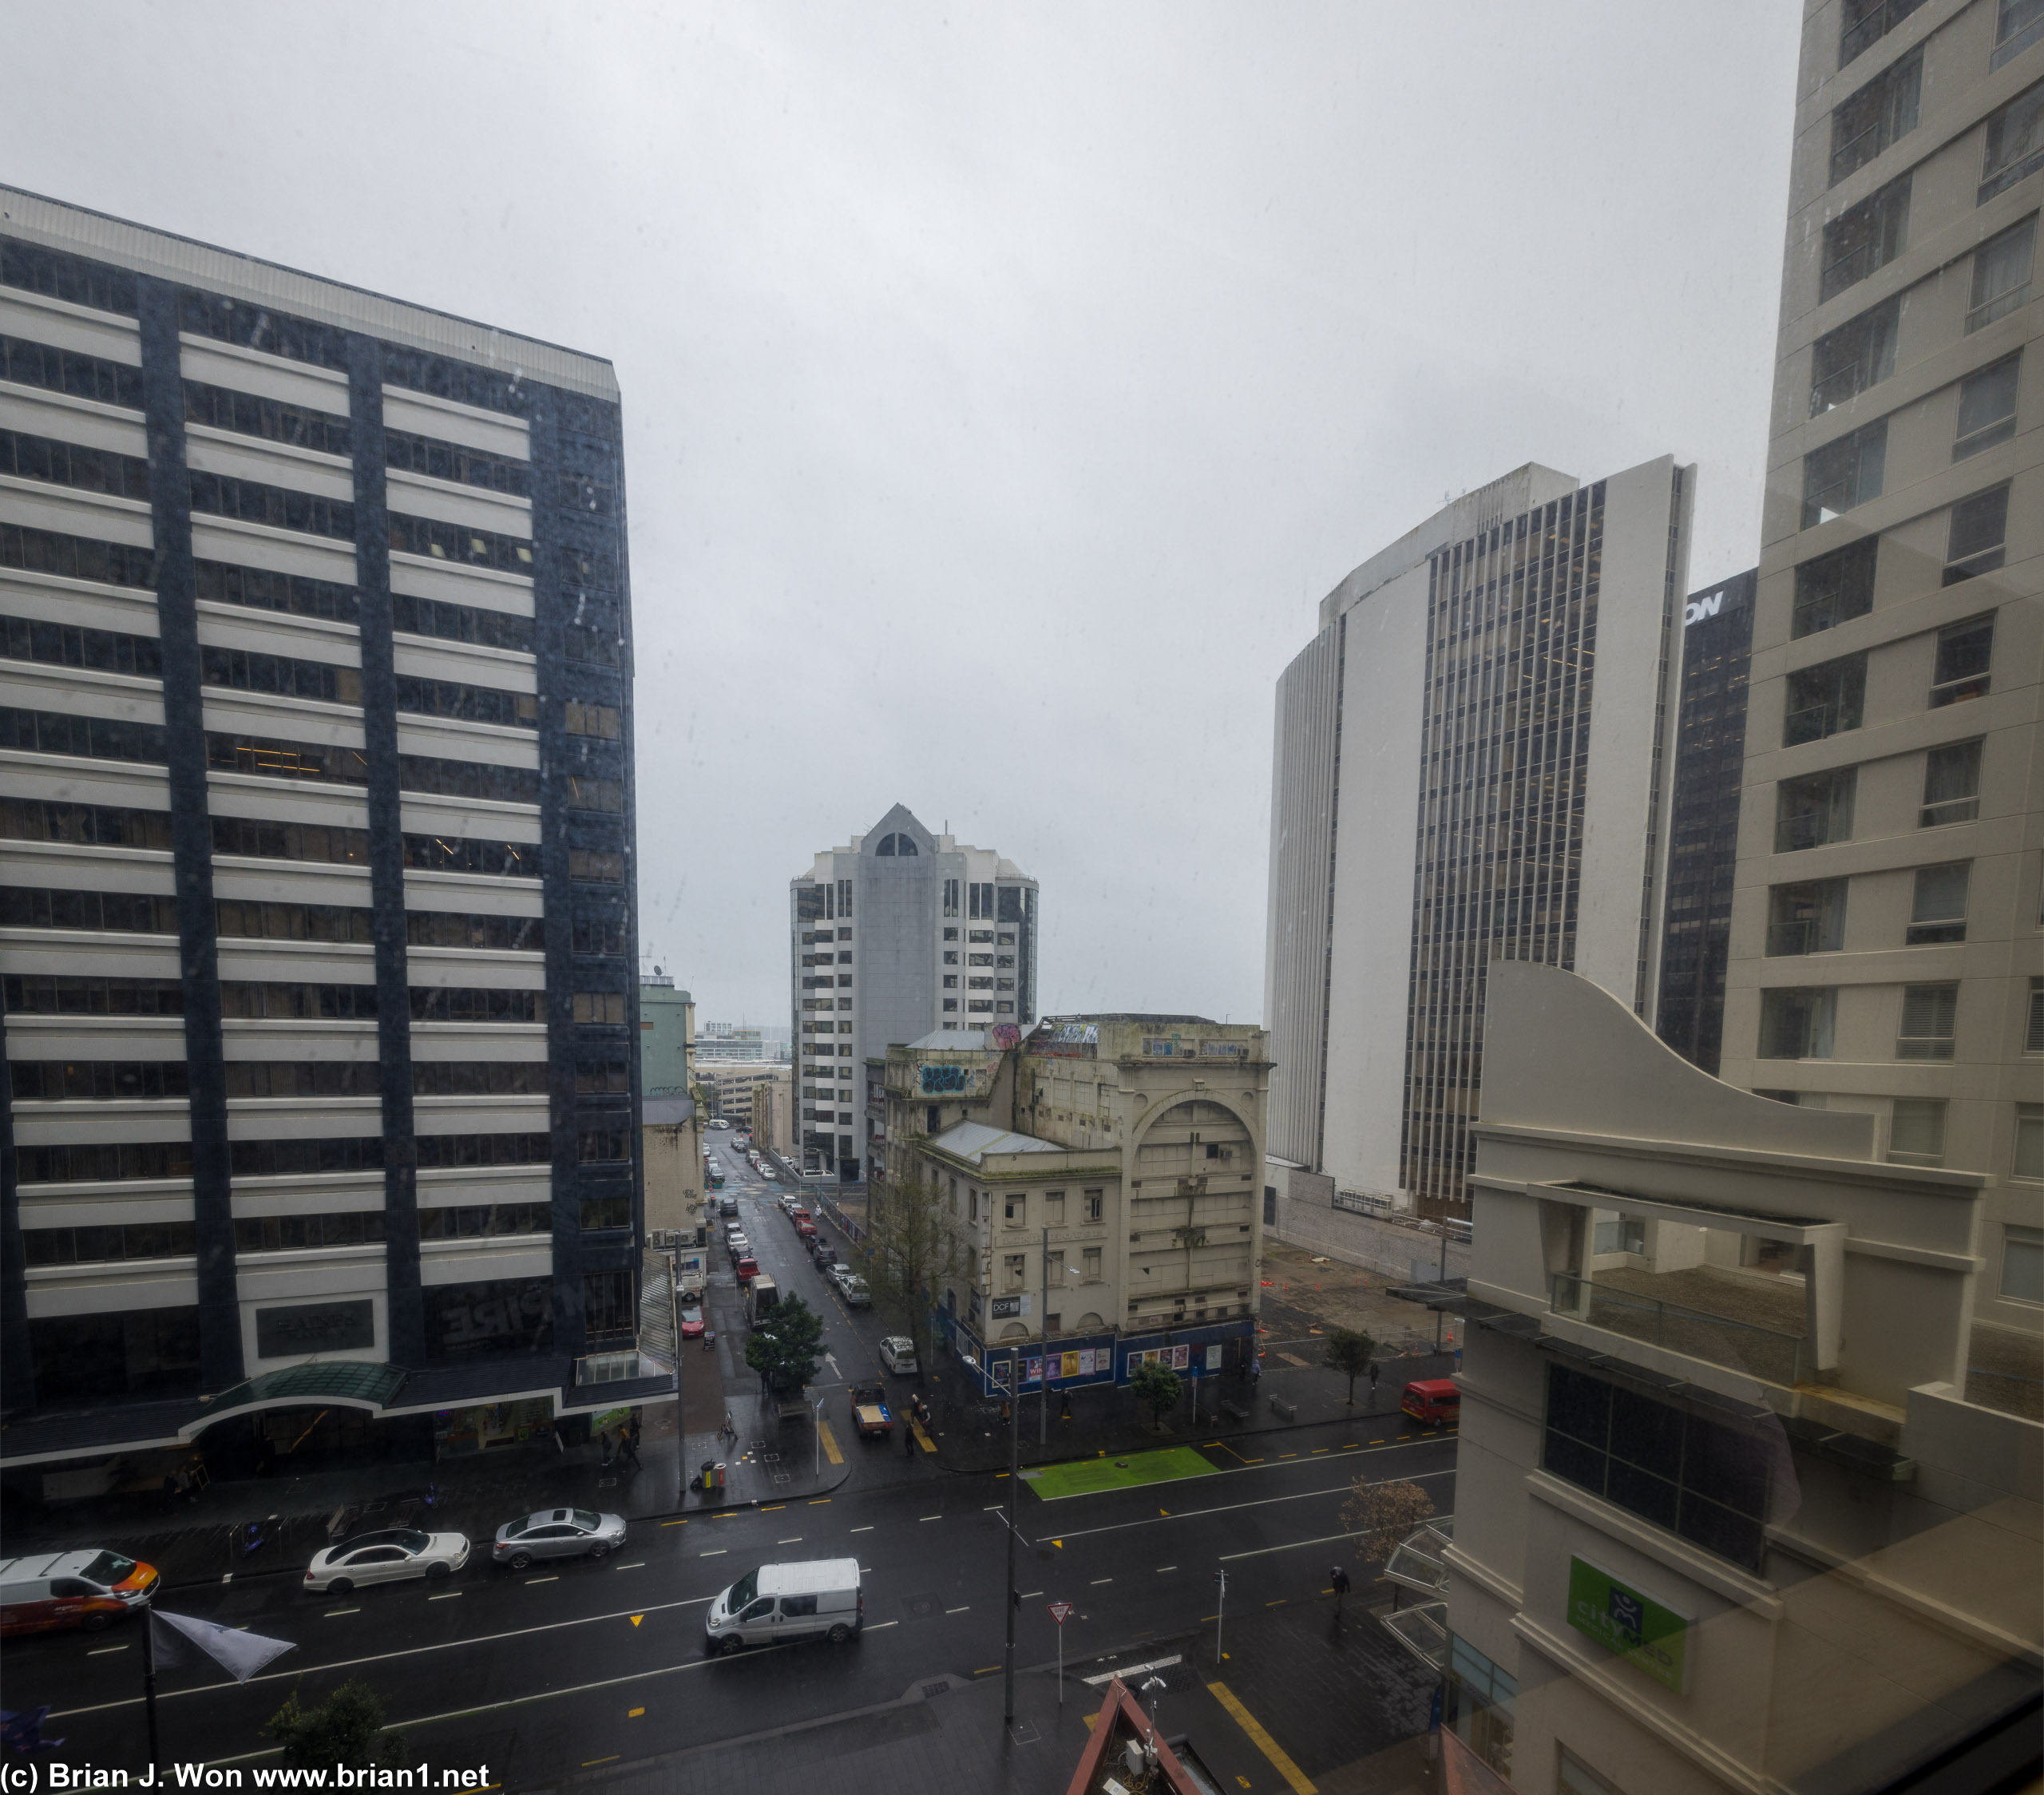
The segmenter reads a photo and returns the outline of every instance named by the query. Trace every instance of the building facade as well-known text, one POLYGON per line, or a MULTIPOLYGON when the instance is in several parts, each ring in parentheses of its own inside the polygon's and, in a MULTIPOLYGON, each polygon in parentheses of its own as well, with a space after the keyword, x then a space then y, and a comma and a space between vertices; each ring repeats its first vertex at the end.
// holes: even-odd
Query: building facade
POLYGON ((730 1024, 706 1023, 700 1032, 706 1052, 718 1059, 728 1061, 755 1060, 774 1058, 777 1044, 766 1040, 760 1028, 730 1024))
POLYGON ((1238 1369, 1254 1347, 1262 1239, 1260 1174, 1270 1069, 1265 1031, 1191 1016, 1107 1015, 1047 1019, 1014 1045, 995 1033, 941 1031, 888 1050, 874 1103, 885 1115, 869 1187, 869 1225, 883 1246, 905 1222, 889 1218, 889 1206, 923 1205, 943 1246, 929 1258, 937 1332, 989 1391, 1000 1386, 1060 1389, 1123 1384, 1144 1355, 1155 1355, 1193 1380, 1238 1369))
POLYGON ((1007 1023, 1024 1029, 1034 1020, 1039 915, 1037 882, 994 851, 965 846, 949 834, 933 834, 905 806, 897 806, 869 833, 816 856, 810 872, 790 882, 790 958, 798 1145, 805 1169, 826 1170, 850 1183, 865 1176, 860 1086, 865 1060, 933 1032, 976 1030, 1007 1023))
POLYGON ((1611 996, 1558 969, 1506 964, 1492 971, 1471 1272, 1465 1282, 1399 1292, 1465 1318, 1452 1542, 1429 1551, 1441 1594, 1385 1623, 1444 1676, 1450 1776, 1473 1757, 1526 1795, 1702 1795, 1706 1792, 1917 1786, 1904 1776, 1959 1741, 2011 1721, 2034 1740, 2043 1567, 2037 1499, 2044 1465, 2034 1370, 1991 1372, 1975 1299, 1987 1265, 1985 1174, 1885 1163, 1872 1116, 1788 1108, 1717 1081, 1681 1060, 1611 996))
POLYGON ((629 626, 618 390, 608 363, 10 189, 0 228, 0 681, 6 1163, 0 1218, 0 1349, 9 1466, 108 1445, 192 1440, 259 1461, 319 1422, 319 1444, 413 1449, 466 1403, 572 1414, 632 1345, 640 1237, 629 626))
POLYGON ((787 1158, 794 1154, 793 1093, 792 1067, 784 1064, 774 1068, 774 1077, 753 1080, 746 1092, 747 1108, 733 1119, 743 1121, 757 1148, 787 1158))
POLYGON ((639 983, 640 1012, 638 1026, 643 1095, 647 1097, 690 1096, 696 1083, 697 1042, 694 1003, 691 992, 676 987, 671 977, 657 972, 651 975, 641 974, 639 983))
POLYGON ((1745 715, 1756 573, 1751 570, 1691 596, 1685 608, 1677 743, 1670 801, 1669 859, 1656 1027, 1661 1038, 1693 1064, 1715 1075, 1719 1067, 1740 799, 1743 782, 1745 715))
POLYGON ((791 1068, 786 1065, 748 1060, 731 1062, 715 1058, 703 1058, 697 1061, 696 1076, 699 1086, 715 1096, 712 1118, 726 1119, 743 1126, 753 1115, 753 1092, 763 1088, 786 1092, 791 1085, 791 1068))
POLYGON ((2044 40, 2030 9, 2002 0, 1876 6, 1806 5, 1758 586, 1722 1069, 1728 1081, 1804 1105, 1870 1115, 1886 1162, 1964 1170, 1991 1177, 1981 1314, 2012 1329, 2044 1327, 2044 805, 2040 805, 2038 685, 2044 664, 2044 399, 2040 399, 2038 210, 2044 195, 2044 40))
POLYGON ((1277 699, 1265 1012, 1273 1036, 1271 1183, 1282 1195, 1295 1171, 1328 1179, 1335 1195, 1429 1216, 1460 1217, 1480 1087, 1483 982, 1492 959, 1527 959, 1578 969, 1650 1016, 1658 982, 1670 765, 1694 471, 1664 458, 1590 485, 1531 464, 1459 500, 1357 569, 1321 604, 1319 633, 1281 677, 1277 699))

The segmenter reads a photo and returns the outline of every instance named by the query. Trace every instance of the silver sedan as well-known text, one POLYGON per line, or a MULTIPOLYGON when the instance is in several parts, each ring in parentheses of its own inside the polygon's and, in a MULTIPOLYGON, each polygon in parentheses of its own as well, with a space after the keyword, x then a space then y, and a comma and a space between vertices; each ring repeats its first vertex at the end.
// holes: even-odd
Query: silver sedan
POLYGON ((506 1523, 497 1531, 493 1544, 493 1562, 517 1571, 523 1570, 536 1559, 584 1556, 600 1559, 625 1541, 627 1523, 618 1515, 565 1508, 535 1512, 506 1523))

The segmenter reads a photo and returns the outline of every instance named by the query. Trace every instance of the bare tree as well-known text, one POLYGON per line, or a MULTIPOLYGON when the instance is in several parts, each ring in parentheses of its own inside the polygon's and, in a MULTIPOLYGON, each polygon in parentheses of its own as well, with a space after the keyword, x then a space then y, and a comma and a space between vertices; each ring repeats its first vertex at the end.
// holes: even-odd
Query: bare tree
POLYGON ((1368 1333, 1337 1327, 1326 1336, 1324 1362, 1329 1368, 1346 1374, 1348 1380, 1347 1404, 1353 1405, 1354 1385, 1357 1375, 1367 1370, 1376 1345, 1368 1333))
POLYGON ((1355 1543, 1359 1558, 1368 1563, 1386 1559, 1396 1546, 1435 1513, 1434 1504, 1422 1488, 1410 1481, 1372 1481, 1364 1476, 1355 1479, 1340 1514, 1344 1527, 1360 1535, 1355 1543))
POLYGON ((957 1270, 958 1231, 948 1196, 918 1167, 873 1185, 869 1194, 865 1272, 874 1308, 914 1342, 919 1364, 927 1365, 931 1360, 932 1315, 947 1281, 957 1270))

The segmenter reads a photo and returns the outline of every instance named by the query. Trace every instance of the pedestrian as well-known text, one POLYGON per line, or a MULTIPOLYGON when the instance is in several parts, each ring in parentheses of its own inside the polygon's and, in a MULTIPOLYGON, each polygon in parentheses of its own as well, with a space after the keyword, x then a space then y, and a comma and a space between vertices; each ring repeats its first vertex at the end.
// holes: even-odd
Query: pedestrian
POLYGON ((1350 1579, 1344 1568, 1337 1565, 1331 1571, 1330 1578, 1332 1587, 1337 1596, 1337 1615, 1342 1611, 1345 1599, 1351 1587, 1350 1579))
POLYGON ((608 1470, 611 1468, 616 1453, 611 1428, 606 1427, 600 1432, 600 1441, 601 1450, 601 1469, 608 1470))
POLYGON ((1368 1375, 1371 1397, 1373 1402, 1378 1386, 1380 1373, 1380 1367, 1377 1361, 1372 1360, 1368 1367, 1368 1375))
POLYGON ((1064 1391, 1060 1393, 1060 1422, 1069 1422, 1072 1418, 1072 1401, 1069 1391, 1064 1391))
POLYGON ((914 1454, 916 1444, 914 1434, 913 1414, 905 1414, 903 1433, 905 1456, 912 1458, 914 1454))
POLYGON ((636 1413, 631 1418, 620 1437, 620 1457, 628 1460, 635 1469, 640 1468, 638 1448, 641 1430, 641 1421, 636 1413))
POLYGON ((1249 1374, 1253 1390, 1259 1385, 1261 1373, 1261 1355, 1251 1357, 1249 1368, 1249 1374))

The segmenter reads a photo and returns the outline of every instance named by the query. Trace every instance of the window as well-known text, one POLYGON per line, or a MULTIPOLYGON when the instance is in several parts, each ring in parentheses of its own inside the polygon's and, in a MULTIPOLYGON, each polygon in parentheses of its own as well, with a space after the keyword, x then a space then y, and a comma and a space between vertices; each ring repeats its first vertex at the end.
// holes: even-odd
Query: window
POLYGON ((235 1247, 237 1252, 263 1252, 374 1244, 386 1240, 385 1215, 378 1211, 234 1219, 235 1247))
POLYGON ((1919 813, 1919 827, 1930 827, 1974 820, 1978 817, 1983 740, 1977 739, 1939 747, 1927 751, 1922 809, 1919 813))
POLYGON ((632 1203, 629 1195, 610 1195, 580 1199, 580 1228, 583 1232, 628 1229, 632 1224, 632 1203))
MULTIPOLYGON (((942 939, 946 941, 957 941, 959 938, 959 930, 955 927, 945 927, 942 933, 942 939)), ((945 964, 956 964, 955 956, 946 954, 945 964)))
POLYGON ((624 1024, 626 1021, 626 994, 620 993, 598 993, 585 992, 573 993, 572 1020, 580 1024, 624 1024))
POLYGON ((2039 82, 2015 97, 1987 121, 1982 180, 1978 192, 1977 202, 1983 204, 2044 165, 2044 82, 2039 82))
POLYGON ((538 725, 538 698, 533 694, 400 674, 396 680, 395 707, 399 711, 537 730, 538 725))
MULTIPOLYGON (((943 905, 943 914, 947 917, 956 917, 959 914, 960 889, 961 882, 954 878, 944 881, 943 905)), ((945 939, 955 938, 955 931, 947 931, 945 939)))
POLYGON ((1836 988, 1777 988, 1763 991, 1759 1057, 1765 1059, 1828 1059, 1832 1056, 1836 1012, 1836 988))
POLYGON ((1557 1795, 1622 1795, 1618 1786, 1595 1773, 1566 1747, 1560 1747, 1556 1777, 1557 1795))
POLYGON ((613 1127, 579 1131, 578 1135, 578 1160, 584 1163, 628 1161, 632 1157, 629 1131, 613 1127))
MULTIPOLYGON (((94 1100, 121 1100, 187 1097, 189 1094, 188 1064, 185 1061, 21 1060, 8 1063, 11 1094, 17 1101, 94 1100)), ((374 1067, 370 1066, 366 1094, 375 1092, 374 1067)), ((230 1062, 226 1068, 231 1074, 236 1064, 230 1062)))
POLYGON ((1862 726, 1867 655, 1864 652, 1792 672, 1788 676, 1783 741, 1785 747, 1818 740, 1862 726))
POLYGON ((2044 1053, 2044 978, 2034 976, 2030 980, 2029 998, 2023 1050, 2026 1053, 2044 1053))
POLYGON ((1892 260, 1905 248, 1910 202, 1910 176, 1906 174, 1845 211, 1824 227, 1820 279, 1820 301, 1828 301, 1892 260))
MULTIPOLYGON (((577 956, 620 955, 625 952, 626 925, 623 917, 596 916, 574 919, 572 928, 572 952, 577 956)), ((540 921, 529 918, 533 933, 529 945, 536 950, 541 946, 540 921)))
POLYGON ((1099 1282, 1102 1276, 1102 1249, 1098 1247, 1087 1247, 1081 1250, 1082 1280, 1089 1283, 1099 1282))
POLYGON ((1876 567, 1879 537, 1870 537, 1796 566, 1791 637, 1798 638, 1823 631, 1867 613, 1871 608, 1876 567))
POLYGON ((1892 1102, 1888 1160, 1891 1163, 1928 1167, 1941 1165, 1943 1155, 1946 1103, 1943 1099, 1896 1098, 1892 1102))
MULTIPOLYGON (((623 783, 619 780, 571 775, 568 782, 568 802, 571 808, 620 814, 623 809, 623 783)), ((525 801, 537 802, 536 778, 532 796, 525 801)), ((499 794, 485 792, 480 795, 494 796, 499 794)))
POLYGON ((1020 1226, 1026 1222, 1026 1198, 1020 1194, 1010 1194, 1004 1198, 1004 1218, 1007 1226, 1020 1226))
POLYGON ((1549 1365, 1542 1468, 1625 1510, 1750 1570, 1760 1567, 1772 1468, 1765 1440, 1561 1365, 1549 1365))
POLYGON ((986 929, 968 930, 968 941, 974 944, 988 944, 992 941, 992 931, 986 929))
POLYGON ((1842 950, 1848 880, 1836 878, 1777 886, 1772 889, 1766 952, 1770 956, 1794 955, 1842 950))
POLYGON ((992 1001, 988 999, 972 998, 968 1000, 968 1012, 991 1013, 993 1008, 992 1001))
MULTIPOLYGON (((1989 240, 1975 252, 1971 287, 1965 327, 1969 334, 2020 308, 2029 298, 2037 223, 2035 214, 1989 240)), ((2044 18, 2044 0, 2038 0, 2041 18, 2044 18)))
MULTIPOLYGON (((51 1228, 24 1227, 22 1238, 26 1265, 36 1266, 186 1257, 196 1253, 195 1225, 188 1222, 164 1222, 51 1228)), ((378 1238, 381 1239, 382 1214, 377 1214, 378 1238)))
POLYGON ((1998 69, 2026 47, 2044 38, 2044 0, 1999 0, 1995 44, 1990 62, 1990 69, 1998 69))
POLYGON ((624 877, 624 856, 621 853, 572 849, 569 853, 570 878, 594 882, 620 883, 624 877))
POLYGON ((616 707, 569 700, 564 705, 564 727, 567 733, 616 741, 620 738, 620 719, 619 709, 616 707))
POLYGON ((1044 1199, 1045 1207, 1044 1222, 1050 1226, 1063 1226, 1065 1218, 1065 1192, 1060 1191, 1047 1192, 1044 1199))
POLYGON ((1595 1254, 1641 1254, 1646 1251, 1644 1221, 1620 1218, 1598 1221, 1594 1229, 1593 1250, 1595 1254))
POLYGON ((1934 708, 1985 695, 1989 690, 1994 619, 1991 612, 1946 626, 1938 632, 1930 706, 1934 708))
POLYGON ((953 973, 942 974, 942 989, 949 990, 958 989, 958 975, 953 973))
POLYGON ((1020 1291, 1024 1288, 1026 1277, 1027 1254, 1012 1254, 1004 1256, 1004 1282, 1006 1290, 1010 1292, 1020 1291))
POLYGON ((1834 186, 1914 129, 1918 121, 1923 60, 1920 46, 1899 59, 1840 103, 1832 113, 1828 184, 1834 186))
POLYGON ((1841 18, 1839 66, 1841 70, 1915 12, 1925 0, 1844 0, 1841 18))
POLYGON ((1953 451, 1954 461, 1963 459, 2011 438, 2015 430, 2021 355, 2019 352, 2004 358, 1967 377, 1960 384, 1957 428, 1953 451))
MULTIPOLYGON (((955 998, 947 997, 941 1001, 941 1009, 945 1012, 956 1012, 958 1007, 958 1000, 955 998)), ((948 984, 956 981, 947 981, 948 984)))
POLYGON ((586 1332, 589 1336, 631 1334, 636 1320, 632 1274, 626 1269, 584 1274, 583 1289, 586 1332))
POLYGON ((1947 561, 1942 583, 1947 586, 2000 568, 2004 561, 2009 485, 2006 483, 1955 503, 1951 510, 1947 561))
MULTIPOLYGON (((849 877, 836 880, 836 910, 838 919, 850 919, 853 913, 853 882, 849 877)), ((901 838, 905 844, 901 851, 906 855, 915 853, 914 844, 905 837, 901 838)), ((838 932, 840 940, 851 939, 850 929, 842 929, 838 932)))
POLYGON ((2011 1175, 2025 1180, 2044 1180, 2044 1104, 2018 1104, 2016 1111, 2011 1175))
POLYGON ((12 336, 0 334, 0 379, 140 410, 142 403, 141 368, 12 336))
POLYGON ((1915 873, 1912 913, 1905 936, 1906 945, 1915 945, 1965 941, 1971 862, 1962 862, 1919 868, 1915 873))
POLYGON ((1775 852, 1796 851, 1852 838, 1857 768, 1848 767, 1778 783, 1775 852))
MULTIPOLYGON (((1097 1223, 1103 1219, 1103 1189, 1089 1189, 1083 1193, 1083 1218, 1084 1222, 1097 1223)), ((2039 1051, 2044 1051, 2044 1046, 2041 1046, 2039 1051)))
POLYGON ((1958 986, 1955 982, 1903 986, 1900 1026, 1895 1052, 1898 1060, 1948 1060, 1953 1057, 1958 986))
POLYGON ((1852 431, 1805 456, 1801 527, 1807 529, 1880 497, 1884 487, 1888 420, 1881 418, 1852 431))

